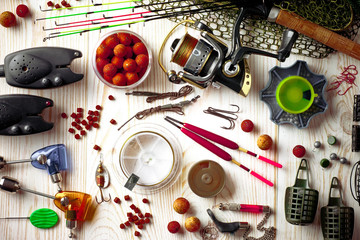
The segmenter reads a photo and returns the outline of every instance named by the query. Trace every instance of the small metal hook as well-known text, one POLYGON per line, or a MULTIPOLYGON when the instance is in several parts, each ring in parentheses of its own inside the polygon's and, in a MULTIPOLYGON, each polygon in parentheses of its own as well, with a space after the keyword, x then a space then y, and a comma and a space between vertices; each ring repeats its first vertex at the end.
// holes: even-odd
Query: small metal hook
POLYGON ((40 11, 45 12, 49 11, 53 11, 55 9, 43 9, 42 10, 41 5, 39 5, 40 11))
POLYGON ((240 108, 239 106, 234 104, 230 104, 230 106, 233 106, 237 108, 237 110, 235 111, 226 110, 213 108, 214 107, 210 107, 202 112, 213 115, 227 120, 230 122, 230 126, 228 127, 223 126, 220 128, 227 129, 234 129, 235 127, 235 122, 238 118, 239 117, 235 114, 240 112, 240 108), (223 113, 227 114, 228 115, 220 114, 223 113))
POLYGON ((104 202, 108 202, 111 201, 111 196, 109 193, 109 199, 106 199, 104 198, 102 188, 99 187, 101 196, 101 201, 98 201, 97 196, 95 196, 95 199, 98 204, 100 204, 104 202))

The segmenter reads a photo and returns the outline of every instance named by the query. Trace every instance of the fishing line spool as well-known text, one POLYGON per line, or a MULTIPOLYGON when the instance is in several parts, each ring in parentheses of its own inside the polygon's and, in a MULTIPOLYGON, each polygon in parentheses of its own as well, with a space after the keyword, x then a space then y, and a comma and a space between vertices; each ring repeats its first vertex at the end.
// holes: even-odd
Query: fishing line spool
POLYGON ((240 40, 240 33, 239 28, 244 16, 240 14, 235 23, 233 33, 233 41, 230 47, 220 39, 213 35, 212 29, 200 21, 184 20, 176 25, 169 33, 164 40, 159 52, 158 62, 160 66, 167 75, 170 82, 177 84, 187 82, 201 88, 206 88, 212 83, 216 86, 216 82, 226 86, 244 96, 247 96, 251 87, 251 78, 250 69, 247 62, 244 58, 253 53, 265 56, 277 58, 278 60, 283 61, 289 56, 292 46, 298 35, 295 31, 290 30, 286 30, 283 36, 283 40, 280 48, 278 54, 274 54, 260 50, 246 47, 242 47, 240 40), (186 32, 182 37, 173 39, 170 49, 172 53, 171 62, 172 62, 182 67, 182 71, 177 72, 174 70, 167 71, 163 65, 161 59, 164 47, 170 37, 180 24, 191 24, 194 29, 199 32, 199 39, 186 32))

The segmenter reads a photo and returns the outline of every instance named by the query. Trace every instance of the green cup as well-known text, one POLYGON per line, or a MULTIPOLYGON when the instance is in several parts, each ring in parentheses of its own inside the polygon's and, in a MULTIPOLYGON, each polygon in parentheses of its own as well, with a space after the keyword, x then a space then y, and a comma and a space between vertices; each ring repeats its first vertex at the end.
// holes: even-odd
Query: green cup
POLYGON ((289 76, 281 81, 277 87, 276 92, 276 99, 279 106, 285 111, 292 114, 299 114, 304 112, 310 108, 313 103, 314 98, 318 96, 314 91, 314 89, 310 82, 306 79, 300 76, 289 76))

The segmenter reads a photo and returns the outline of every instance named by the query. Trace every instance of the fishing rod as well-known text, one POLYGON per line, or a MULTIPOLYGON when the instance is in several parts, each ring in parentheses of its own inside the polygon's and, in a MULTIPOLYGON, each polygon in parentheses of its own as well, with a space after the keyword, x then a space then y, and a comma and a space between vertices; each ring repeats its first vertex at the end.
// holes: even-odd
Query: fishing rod
MULTIPOLYGON (((184 11, 178 12, 171 14, 155 15, 153 16, 158 16, 148 19, 144 19, 131 22, 117 24, 111 25, 105 25, 97 27, 91 28, 73 30, 61 32, 50 33, 49 36, 44 38, 43 40, 44 42, 47 40, 54 38, 72 35, 76 34, 80 34, 92 31, 100 30, 108 28, 134 24, 143 22, 143 23, 155 20, 162 19, 170 17, 175 17, 181 15, 186 15, 194 13, 199 13, 208 12, 212 11, 214 7, 210 8, 204 9, 195 9, 184 11)), ((237 6, 232 4, 228 5, 230 6, 222 7, 222 9, 231 9, 237 6)))
MULTIPOLYGON (((174 7, 156 10, 151 11, 147 11, 136 13, 126 14, 108 17, 107 18, 104 14, 103 17, 104 18, 90 19, 76 22, 72 22, 60 24, 54 23, 58 27, 48 28, 43 27, 43 30, 46 31, 63 29, 67 28, 80 27, 94 25, 107 23, 123 21, 140 19, 141 18, 145 18, 157 16, 167 15, 168 13, 154 15, 148 16, 143 16, 143 14, 151 13, 155 13, 161 11, 165 11, 174 10, 179 8, 183 8, 185 6, 176 6, 178 7, 174 7), (142 16, 131 18, 127 18, 116 20, 97 22, 95 21, 110 19, 132 16, 134 15, 140 15, 142 16), (87 23, 85 22, 90 22, 92 23, 74 25, 72 24, 83 23, 87 23)), ((212 7, 207 7, 203 9, 209 9, 218 8, 218 6, 214 6, 212 7)), ((199 4, 195 4, 190 7, 192 7, 202 5, 204 4, 200 3, 199 4)), ((223 5, 223 7, 230 6, 234 6, 234 4, 226 4, 228 5, 223 5)))
POLYGON ((92 4, 87 5, 75 6, 67 7, 57 8, 43 9, 42 10, 41 5, 39 7, 42 12, 55 11, 69 9, 76 9, 81 8, 94 7, 110 5, 117 4, 133 2, 143 1, 141 0, 131 0, 115 2, 105 3, 94 3, 93 0, 91 0, 92 4))
POLYGON ((135 6, 131 6, 119 8, 111 9, 107 9, 95 11, 91 11, 78 13, 63 15, 46 17, 42 18, 35 19, 34 23, 35 22, 37 21, 48 20, 53 19, 70 17, 75 16, 86 15, 86 16, 91 14, 98 13, 108 12, 122 10, 131 9, 133 10, 137 8, 147 7, 151 6, 160 5, 171 3, 174 3, 184 1, 182 0, 174 0, 172 1, 156 3, 144 4, 135 6))

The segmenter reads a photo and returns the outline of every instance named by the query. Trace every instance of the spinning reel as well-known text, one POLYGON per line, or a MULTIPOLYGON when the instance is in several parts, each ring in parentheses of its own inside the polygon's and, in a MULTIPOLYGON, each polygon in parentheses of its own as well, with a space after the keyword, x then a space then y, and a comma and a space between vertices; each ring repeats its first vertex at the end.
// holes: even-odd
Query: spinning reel
POLYGON ((247 55, 256 54, 275 58, 282 62, 289 56, 292 47, 298 36, 298 32, 288 29, 283 32, 283 39, 277 55, 260 50, 242 46, 240 39, 240 25, 245 15, 241 10, 233 29, 232 43, 230 47, 213 35, 212 29, 199 21, 185 20, 179 23, 172 29, 164 40, 159 53, 159 64, 164 71, 168 76, 170 82, 177 84, 185 81, 198 87, 205 88, 211 83, 215 86, 217 81, 244 96, 247 96, 251 87, 251 76, 249 67, 246 60, 244 59, 247 55), (171 45, 172 56, 171 61, 181 66, 184 70, 177 73, 173 70, 167 71, 161 62, 161 55, 164 47, 170 36, 179 25, 185 23, 191 23, 196 30, 200 31, 200 40, 187 33, 180 39, 175 39, 171 45))

